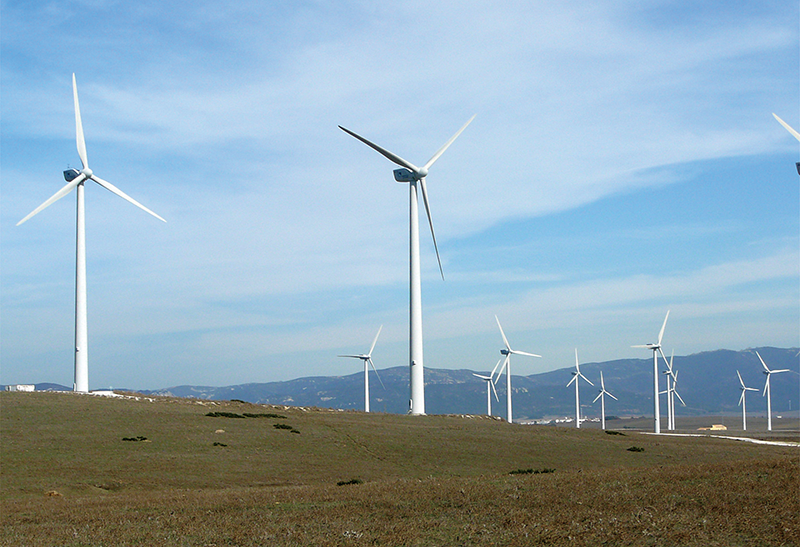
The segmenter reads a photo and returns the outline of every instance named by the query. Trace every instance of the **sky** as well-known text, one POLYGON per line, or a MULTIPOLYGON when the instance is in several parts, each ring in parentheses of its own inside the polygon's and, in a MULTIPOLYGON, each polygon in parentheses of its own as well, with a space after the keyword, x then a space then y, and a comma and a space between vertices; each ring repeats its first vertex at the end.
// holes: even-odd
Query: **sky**
POLYGON ((494 317, 498 315, 513 348, 543 355, 513 361, 514 374, 531 374, 572 366, 576 347, 582 363, 651 356, 631 345, 653 342, 669 309, 663 344, 678 355, 721 349, 800 346, 800 145, 772 116, 773 112, 800 130, 800 7, 796 1, 443 2, 295 1, 0 1, 0 8, 0 383, 73 382, 75 239, 75 192, 17 228, 16 223, 65 184, 61 171, 78 166, 71 82, 75 73, 89 161, 93 171, 166 219, 165 224, 91 182, 86 190, 90 389, 117 387, 153 389, 185 384, 217 386, 356 373, 361 364, 335 355, 365 352, 383 324, 373 357, 378 369, 408 364, 408 186, 394 182, 391 162, 337 128, 341 124, 420 166, 475 113, 475 119, 431 169, 426 185, 445 277, 441 280, 425 216, 420 219, 425 367, 490 370, 503 344, 494 317))

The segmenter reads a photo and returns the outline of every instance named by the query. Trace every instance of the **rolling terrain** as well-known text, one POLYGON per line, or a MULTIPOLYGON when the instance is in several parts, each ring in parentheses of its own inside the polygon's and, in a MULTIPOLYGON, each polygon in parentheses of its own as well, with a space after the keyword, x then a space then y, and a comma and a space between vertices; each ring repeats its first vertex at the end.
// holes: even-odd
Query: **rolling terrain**
POLYGON ((718 438, 653 436, 631 431, 608 433, 597 430, 515 425, 487 417, 442 415, 412 416, 155 396, 98 397, 76 393, 0 393, 2 452, 0 507, 3 545, 354 545, 505 544, 595 545, 602 543, 641 545, 790 545, 800 543, 800 447, 755 444, 718 438))

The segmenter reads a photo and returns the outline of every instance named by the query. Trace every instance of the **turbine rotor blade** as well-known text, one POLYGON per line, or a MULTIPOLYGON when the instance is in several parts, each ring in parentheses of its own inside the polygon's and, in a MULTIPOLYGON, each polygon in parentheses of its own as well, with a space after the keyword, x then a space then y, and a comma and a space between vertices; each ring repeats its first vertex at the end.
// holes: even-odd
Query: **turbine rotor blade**
POLYGON ((660 345, 662 340, 665 329, 669 315, 670 311, 668 309, 667 315, 666 313, 665 319, 659 334, 658 341, 658 345, 660 345))
POLYGON ((757 350, 756 352, 755 352, 762 364, 764 369, 769 373, 771 373, 770 369, 767 366, 764 361, 761 357, 757 350))
POLYGON ((490 381, 489 384, 494 395, 497 401, 499 402, 499 397, 496 390, 494 383, 490 381))
POLYGON ((86 179, 86 177, 82 172, 80 175, 68 183, 52 196, 16 224, 18 226, 25 222, 40 212, 65 196, 75 187, 86 179))
POLYGON ((683 407, 684 406, 685 408, 686 404, 685 403, 679 394, 676 390, 672 390, 675 395, 680 401, 683 407))
POLYGON ((609 392, 605 391, 605 393, 615 400, 619 401, 618 400, 618 398, 614 396, 614 395, 609 392))
POLYGON ((384 390, 386 389, 373 362, 371 358, 368 358, 367 361, 372 367, 372 368, 376 375, 381 385, 384 390))
POLYGON ((373 351, 377 341, 378 337, 381 332, 382 328, 383 325, 381 325, 375 337, 368 353, 369 356, 371 356, 372 352, 373 351))
POLYGON ((502 360, 502 358, 498 360, 498 361, 494 368, 492 370, 490 376, 490 378, 493 378, 495 372, 499 366, 502 360))
POLYGON ((741 395, 738 403, 737 406, 741 406, 742 405, 742 401, 745 399, 745 394, 746 392, 743 388, 741 391, 741 395))
POLYGON ((88 169, 88 161, 80 112, 77 88, 75 75, 73 72, 73 85, 74 105, 76 124, 76 131, 77 151, 82 163, 83 169, 88 169))
POLYGON ((603 397, 604 392, 602 391, 601 391, 596 398, 592 401, 593 403, 597 401, 602 395, 603 397))
POLYGON ((565 386, 568 387, 574 382, 576 382, 579 376, 577 374, 573 374, 572 379, 568 382, 569 383, 565 386))
POLYGON ((800 134, 775 114, 773 112, 773 115, 777 121, 799 141, 800 141, 800 134))
POLYGON ((423 200, 432 236, 433 242, 442 279, 444 280, 444 275, 434 231, 430 209, 428 197, 425 180, 425 176, 419 179, 422 192, 423 200))
POLYGON ((594 384, 587 378, 581 373, 577 374, 591 385, 594 386, 594 384))
POLYGON ((505 344, 507 350, 511 352, 511 349, 508 341, 497 316, 496 314, 495 316, 496 320, 501 333, 501 335, 505 344))
POLYGON ((420 169, 410 162, 383 148, 375 144, 355 133, 339 125, 338 127, 342 130, 375 150, 394 163, 407 168, 415 173, 419 173, 420 169))
POLYGON ((475 114, 435 153, 428 161, 423 167, 423 170, 427 171, 433 164, 446 150, 454 141, 466 128, 473 120, 475 118, 476 114, 475 114))
POLYGON ((94 175, 91 175, 91 179, 103 187, 122 198, 136 206, 160 220, 166 222, 163 218, 138 202, 129 196, 112 184, 94 175))
POLYGON ((495 385, 500 378, 503 373, 503 371, 507 369, 507 366, 509 361, 509 357, 510 356, 506 355, 502 366, 498 372, 496 379, 494 381, 495 385))
POLYGON ((741 376, 738 370, 737 371, 737 375, 739 379, 740 383, 743 389, 744 387, 745 389, 745 385, 741 376))
POLYGON ((515 350, 508 350, 513 354, 522 355, 541 358, 541 355, 515 350))

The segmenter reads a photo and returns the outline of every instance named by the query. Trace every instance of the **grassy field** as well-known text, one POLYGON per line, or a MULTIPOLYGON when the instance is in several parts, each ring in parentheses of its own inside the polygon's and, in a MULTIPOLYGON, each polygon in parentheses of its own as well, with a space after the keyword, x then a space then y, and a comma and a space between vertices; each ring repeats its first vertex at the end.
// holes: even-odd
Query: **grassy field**
MULTIPOLYGON (((800 448, 761 445, 706 437, 657 437, 628 430, 613 435, 594 429, 512 425, 484 417, 390 415, 165 398, 118 399, 55 393, 1 393, 0 398, 0 499, 1 545, 525 545, 800 545, 800 448), (206 416, 211 412, 250 417, 206 416)), ((797 439, 796 430, 781 434, 797 439)))

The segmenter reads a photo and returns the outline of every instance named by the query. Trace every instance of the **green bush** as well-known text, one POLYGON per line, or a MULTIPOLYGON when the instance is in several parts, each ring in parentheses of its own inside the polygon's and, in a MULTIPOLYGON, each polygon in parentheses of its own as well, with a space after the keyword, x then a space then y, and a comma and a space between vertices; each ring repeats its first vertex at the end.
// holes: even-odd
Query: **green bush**
POLYGON ((244 419, 245 416, 238 414, 230 412, 226 412, 209 412, 204 416, 211 417, 218 417, 233 418, 237 418, 244 419))
POLYGON ((219 442, 215 442, 214 441, 213 446, 219 446, 224 447, 228 446, 227 444, 219 442))
POLYGON ((632 446, 628 448, 627 451, 636 452, 643 452, 646 450, 642 447, 640 447, 632 446))
POLYGON ((552 468, 542 468, 541 470, 537 469, 530 468, 526 469, 516 469, 508 473, 512 475, 521 474, 541 474, 552 473, 556 470, 552 468))
POLYGON ((604 432, 608 435, 618 435, 625 436, 627 435, 619 431, 611 430, 607 430, 604 432))
POLYGON ((139 436, 135 437, 127 437, 121 439, 124 441, 139 442, 146 441, 147 437, 142 436, 139 436))
POLYGON ((363 480, 356 478, 354 478, 347 481, 341 481, 337 482, 338 487, 339 486, 355 484, 362 484, 363 480))
POLYGON ((243 413, 243 416, 250 418, 264 418, 283 419, 287 419, 287 417, 279 414, 269 413, 243 413))

